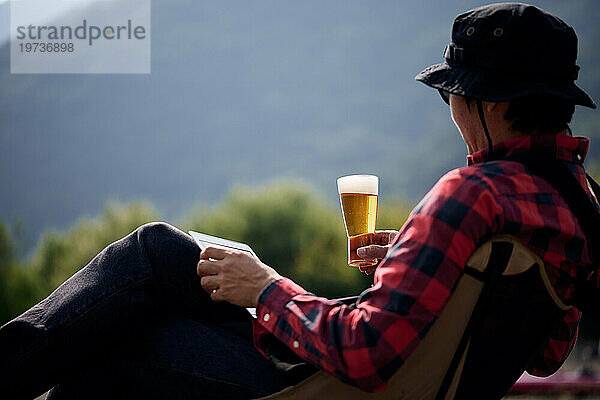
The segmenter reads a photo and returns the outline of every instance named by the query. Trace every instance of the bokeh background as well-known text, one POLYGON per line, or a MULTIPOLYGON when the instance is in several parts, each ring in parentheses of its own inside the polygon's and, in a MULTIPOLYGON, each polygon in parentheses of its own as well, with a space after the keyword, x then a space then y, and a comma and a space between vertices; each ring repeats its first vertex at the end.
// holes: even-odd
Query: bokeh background
MULTIPOLYGON (((381 178, 378 228, 399 228, 415 203, 448 170, 465 164, 465 148, 438 93, 412 79, 423 68, 442 60, 442 51, 449 38, 452 21, 458 13, 485 3, 467 0, 337 1, 214 1, 152 0, 152 72, 148 75, 10 75, 9 50, 9 2, 0 0, 0 324, 37 302, 93 257, 101 248, 147 221, 165 220, 185 230, 193 229, 249 243, 262 259, 317 293, 329 296, 355 295, 369 285, 370 279, 345 266, 345 238, 334 179, 348 173, 375 173, 381 178)), ((580 85, 600 102, 600 2, 593 0, 543 0, 530 2, 558 15, 575 28, 579 36, 580 85)), ((593 138, 586 166, 596 177, 600 167, 600 117, 597 111, 577 109, 572 126, 574 134, 593 138)), ((597 353, 598 323, 585 321, 581 344, 574 356, 586 360, 597 353)))

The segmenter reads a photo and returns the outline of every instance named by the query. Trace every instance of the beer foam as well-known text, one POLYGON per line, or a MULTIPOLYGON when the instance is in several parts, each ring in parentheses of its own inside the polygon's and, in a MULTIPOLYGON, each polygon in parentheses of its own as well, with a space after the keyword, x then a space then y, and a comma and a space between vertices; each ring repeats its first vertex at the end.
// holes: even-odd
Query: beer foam
POLYGON ((371 175, 351 175, 347 176, 344 176, 337 179, 338 193, 356 193, 371 194, 378 195, 378 186, 379 180, 377 176, 371 175))

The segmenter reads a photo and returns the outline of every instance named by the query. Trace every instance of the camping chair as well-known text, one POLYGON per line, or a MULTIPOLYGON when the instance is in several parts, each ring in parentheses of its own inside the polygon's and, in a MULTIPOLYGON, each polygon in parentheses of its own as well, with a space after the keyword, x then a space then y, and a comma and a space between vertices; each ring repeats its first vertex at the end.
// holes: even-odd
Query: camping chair
POLYGON ((306 399, 446 399, 461 398, 474 399, 501 398, 518 378, 532 359, 543 347, 551 331, 562 319, 569 308, 558 297, 548 279, 541 259, 514 237, 505 235, 494 237, 476 250, 468 260, 465 271, 442 314, 434 323, 416 349, 390 379, 385 390, 378 393, 368 393, 343 383, 322 372, 315 373, 298 384, 266 397, 261 400, 306 399))

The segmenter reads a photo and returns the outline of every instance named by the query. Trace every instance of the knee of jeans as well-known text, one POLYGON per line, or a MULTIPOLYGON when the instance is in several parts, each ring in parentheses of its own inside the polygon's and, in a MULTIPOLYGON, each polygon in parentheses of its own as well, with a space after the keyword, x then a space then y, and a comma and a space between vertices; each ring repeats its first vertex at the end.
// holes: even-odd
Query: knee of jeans
POLYGON ((153 259, 159 257, 167 256, 172 259, 178 255, 187 254, 189 245, 196 247, 192 239, 177 228, 164 222, 152 222, 140 226, 134 233, 137 237, 137 241, 143 248, 149 258, 153 259), (187 241, 181 239, 188 239, 187 241))
POLYGON ((142 225, 135 230, 134 234, 137 238, 138 242, 144 247, 146 251, 155 250, 156 245, 159 243, 163 243, 168 238, 172 237, 177 232, 176 228, 164 222, 150 222, 142 225))
POLYGON ((145 238, 150 237, 163 236, 166 234, 172 234, 176 228, 171 225, 164 222, 151 222, 142 225, 136 229, 136 233, 137 233, 139 237, 145 238))

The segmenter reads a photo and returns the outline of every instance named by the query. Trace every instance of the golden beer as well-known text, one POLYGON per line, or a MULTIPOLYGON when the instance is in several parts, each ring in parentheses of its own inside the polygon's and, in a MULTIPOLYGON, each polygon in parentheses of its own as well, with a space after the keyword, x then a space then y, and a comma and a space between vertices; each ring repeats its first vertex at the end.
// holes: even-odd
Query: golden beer
POLYGON ((359 193, 341 193, 340 198, 347 233, 349 238, 350 237, 366 233, 371 233, 375 231, 378 195, 359 193))
POLYGON ((377 214, 378 190, 378 177, 370 175, 352 175, 350 176, 342 177, 338 179, 338 189, 340 196, 340 201, 345 225, 348 238, 348 265, 356 267, 360 267, 376 265, 379 260, 375 259, 364 259, 358 256, 356 252, 357 248, 372 244, 373 234, 375 230, 377 214))

